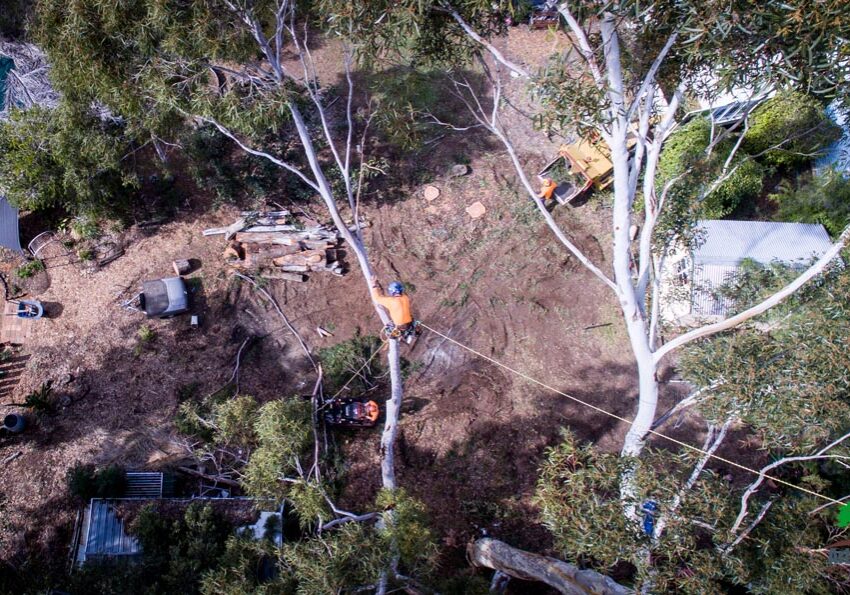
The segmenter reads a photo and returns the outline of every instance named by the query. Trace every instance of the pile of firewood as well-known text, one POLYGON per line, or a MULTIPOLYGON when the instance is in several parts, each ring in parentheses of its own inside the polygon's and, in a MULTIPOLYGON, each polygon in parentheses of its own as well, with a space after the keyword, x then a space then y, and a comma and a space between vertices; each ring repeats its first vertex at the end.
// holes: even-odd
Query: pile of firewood
POLYGON ((339 237, 337 232, 312 221, 302 224, 294 220, 289 211, 243 212, 238 220, 226 227, 203 230, 203 236, 224 235, 228 243, 223 255, 230 265, 237 269, 256 272, 269 279, 279 279, 306 282, 306 272, 329 272, 339 275, 343 274, 343 268, 337 257, 339 237))

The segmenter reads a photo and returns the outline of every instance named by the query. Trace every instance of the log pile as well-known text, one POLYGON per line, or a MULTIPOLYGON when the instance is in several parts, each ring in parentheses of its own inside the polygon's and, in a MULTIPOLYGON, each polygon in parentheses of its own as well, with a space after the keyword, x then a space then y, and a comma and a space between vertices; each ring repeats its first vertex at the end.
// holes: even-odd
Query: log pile
POLYGON ((343 275, 343 268, 337 257, 339 238, 337 232, 312 221, 305 224, 295 221, 288 210, 266 212, 243 212, 241 217, 230 226, 203 230, 203 236, 224 235, 227 242, 223 255, 230 266, 243 271, 254 271, 269 279, 281 279, 291 281, 306 281, 306 272, 329 272, 339 275, 343 275))

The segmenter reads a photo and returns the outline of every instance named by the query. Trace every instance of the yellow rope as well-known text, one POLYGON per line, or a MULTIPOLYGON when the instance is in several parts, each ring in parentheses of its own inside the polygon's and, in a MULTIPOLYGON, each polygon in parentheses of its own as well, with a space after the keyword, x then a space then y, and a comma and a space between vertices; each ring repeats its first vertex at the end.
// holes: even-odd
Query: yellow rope
MULTIPOLYGON (((478 356, 533 383, 591 409, 632 426, 634 422, 550 386, 524 373, 498 361, 474 349, 469 347, 421 322, 420 325, 439 336, 478 356)), ((687 449, 697 452, 737 468, 765 478, 835 504, 842 504, 842 502, 803 487, 791 483, 773 476, 762 473, 743 465, 706 451, 651 429, 648 428, 647 432, 676 444, 687 449)))

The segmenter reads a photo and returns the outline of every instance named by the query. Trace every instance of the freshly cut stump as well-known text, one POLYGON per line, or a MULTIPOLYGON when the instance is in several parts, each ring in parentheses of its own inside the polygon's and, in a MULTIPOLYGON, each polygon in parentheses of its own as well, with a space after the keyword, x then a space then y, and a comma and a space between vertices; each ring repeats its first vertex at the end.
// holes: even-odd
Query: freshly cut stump
POLYGON ((427 185, 424 189, 424 198, 429 202, 434 200, 439 197, 441 190, 435 186, 431 185, 427 185))

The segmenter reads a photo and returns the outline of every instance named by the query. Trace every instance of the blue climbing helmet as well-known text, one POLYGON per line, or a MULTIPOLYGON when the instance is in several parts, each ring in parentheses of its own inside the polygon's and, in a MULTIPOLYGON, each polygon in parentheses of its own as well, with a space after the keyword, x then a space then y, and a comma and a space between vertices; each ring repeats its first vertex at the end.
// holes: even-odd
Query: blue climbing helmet
POLYGON ((402 283, 397 281, 394 281, 389 284, 388 288, 388 292, 390 296, 401 296, 404 292, 404 287, 402 283))

